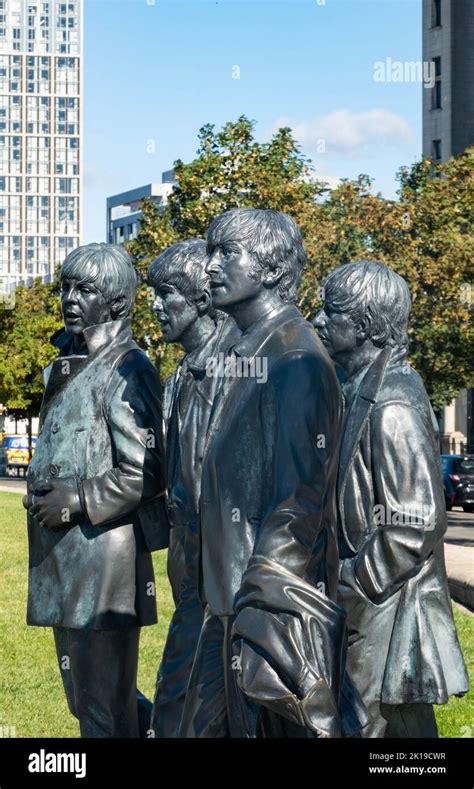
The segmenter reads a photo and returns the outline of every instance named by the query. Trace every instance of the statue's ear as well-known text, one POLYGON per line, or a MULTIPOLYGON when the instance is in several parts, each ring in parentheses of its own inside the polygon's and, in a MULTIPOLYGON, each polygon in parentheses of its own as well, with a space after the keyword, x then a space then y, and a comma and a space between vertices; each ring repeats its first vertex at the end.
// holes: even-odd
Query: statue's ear
POLYGON ((283 269, 279 266, 274 267, 274 268, 266 270, 263 277, 263 284, 271 288, 276 286, 280 280, 283 275, 283 269))
POLYGON ((211 292, 207 289, 203 289, 197 296, 195 299, 195 303, 198 311, 199 316, 207 314, 210 308, 211 304, 211 292))
POLYGON ((111 315, 113 319, 118 319, 116 318, 122 317, 127 305, 126 304, 126 300, 125 296, 119 296, 111 301, 110 305, 111 315))
POLYGON ((358 342, 361 343, 370 337, 370 320, 368 316, 364 316, 364 317, 358 320, 356 326, 356 337, 358 342))

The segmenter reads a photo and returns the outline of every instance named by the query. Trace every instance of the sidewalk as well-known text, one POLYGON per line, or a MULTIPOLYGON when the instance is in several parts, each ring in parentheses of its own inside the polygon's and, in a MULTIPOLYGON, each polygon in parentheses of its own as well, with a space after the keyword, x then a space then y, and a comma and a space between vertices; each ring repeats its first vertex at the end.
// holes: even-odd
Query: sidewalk
POLYGON ((2 477, 0 480, 0 492, 6 492, 21 493, 23 496, 26 492, 26 482, 24 478, 19 478, 11 477, 13 478, 2 477))
MULTIPOLYGON (((451 544, 445 541, 445 549, 446 565, 450 591, 453 598, 474 611, 474 546, 451 544)), ((1 478, 0 483, 0 491, 20 493, 26 493, 26 483, 24 479, 13 479, 1 478)), ((474 521, 468 528, 464 526, 464 530, 469 534, 470 539, 474 539, 474 521)), ((456 524, 450 512, 451 520, 451 533, 456 524)), ((454 535, 459 538, 457 532, 462 528, 458 527, 454 535)), ((460 513, 455 513, 461 518, 466 518, 460 513)), ((470 520, 473 516, 467 516, 470 520)), ((446 538, 450 539, 449 533, 446 538)))
POLYGON ((470 609, 474 609, 474 547, 461 546, 445 543, 445 551, 446 565, 449 584, 451 594, 454 599, 460 602, 470 609))

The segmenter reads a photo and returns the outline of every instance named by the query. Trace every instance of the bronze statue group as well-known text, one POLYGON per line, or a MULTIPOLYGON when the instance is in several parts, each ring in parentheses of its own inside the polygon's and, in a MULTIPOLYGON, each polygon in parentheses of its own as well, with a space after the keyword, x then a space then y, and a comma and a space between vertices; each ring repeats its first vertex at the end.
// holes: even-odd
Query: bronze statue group
POLYGON ((28 624, 53 628, 59 666, 69 707, 79 721, 82 737, 231 738, 280 737, 437 737, 433 706, 468 691, 467 676, 454 625, 443 554, 446 519, 436 422, 421 378, 407 362, 410 295, 406 282, 385 264, 367 259, 339 266, 322 282, 323 308, 310 325, 294 305, 307 257, 300 232, 292 218, 274 210, 234 209, 214 219, 205 238, 175 243, 151 264, 147 279, 155 294, 152 307, 166 343, 180 343, 185 355, 162 391, 156 368, 131 337, 130 318, 138 278, 124 248, 106 244, 90 244, 70 252, 61 269, 63 329, 51 339, 59 353, 46 369, 38 442, 27 476, 29 555, 28 624), (175 608, 159 668, 153 705, 136 689, 140 628, 157 622, 157 604, 151 552, 165 548, 175 608))

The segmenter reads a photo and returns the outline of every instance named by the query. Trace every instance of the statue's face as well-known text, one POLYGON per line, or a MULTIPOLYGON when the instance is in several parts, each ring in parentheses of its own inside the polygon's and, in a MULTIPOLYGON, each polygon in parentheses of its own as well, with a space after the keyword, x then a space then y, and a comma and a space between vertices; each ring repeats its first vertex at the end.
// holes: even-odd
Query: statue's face
POLYGON ((173 342, 179 342, 189 327, 200 317, 196 305, 188 303, 180 290, 172 284, 162 284, 159 289, 155 289, 155 299, 151 308, 153 313, 161 324, 164 341, 168 343, 173 342))
POLYGON ((315 327, 322 342, 332 359, 337 362, 343 361, 352 353, 358 344, 357 339, 356 326, 350 314, 338 312, 331 310, 329 305, 326 303, 323 308, 316 316, 312 322, 315 327))
POLYGON ((262 289, 262 278, 255 271, 255 262, 244 246, 237 241, 228 240, 210 250, 209 261, 206 267, 210 280, 213 305, 225 311, 227 307, 244 302, 255 297, 262 289))
POLYGON ((61 305, 66 331, 69 335, 81 335, 85 328, 112 320, 111 311, 111 305, 92 283, 83 282, 73 279, 62 279, 61 305))

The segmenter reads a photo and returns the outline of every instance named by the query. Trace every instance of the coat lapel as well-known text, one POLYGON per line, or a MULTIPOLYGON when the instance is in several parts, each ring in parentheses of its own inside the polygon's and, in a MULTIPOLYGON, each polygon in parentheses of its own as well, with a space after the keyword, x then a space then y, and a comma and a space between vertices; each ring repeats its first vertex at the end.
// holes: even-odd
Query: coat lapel
POLYGON ((71 338, 67 336, 65 330, 61 329, 50 338, 51 344, 59 350, 59 354, 43 371, 43 377, 45 386, 40 413, 40 424, 44 418, 45 410, 50 408, 53 400, 64 390, 77 374, 84 370, 89 362, 99 354, 107 352, 112 341, 115 341, 114 349, 131 342, 134 346, 130 328, 130 318, 115 321, 90 327, 84 331, 87 349, 87 353, 81 354, 74 353, 71 338))
MULTIPOLYGON (((297 318, 302 316, 290 305, 278 311, 265 325, 265 330, 259 338, 255 337, 255 343, 252 347, 248 347, 242 342, 236 343, 236 348, 239 348, 239 356, 245 355, 249 359, 258 356, 276 331, 297 318)), ((225 377, 215 398, 213 407, 211 412, 205 448, 205 452, 207 452, 211 438, 217 432, 222 421, 221 417, 224 411, 231 411, 229 405, 233 397, 241 392, 240 388, 235 385, 240 379, 235 376, 225 377)))
POLYGON ((391 347, 386 347, 369 367, 366 374, 362 380, 359 389, 353 401, 345 420, 345 425, 340 454, 338 478, 338 485, 340 511, 343 515, 343 497, 349 468, 357 450, 360 438, 364 430, 373 407, 376 401, 386 367, 392 351, 391 347))
POLYGON ((88 356, 73 356, 69 357, 58 357, 45 369, 44 373, 46 384, 40 411, 40 422, 42 422, 46 411, 50 408, 53 400, 66 388, 76 375, 84 369, 88 360, 88 356))
POLYGON ((233 392, 237 388, 235 387, 236 377, 223 378, 218 392, 215 398, 209 421, 208 431, 205 444, 205 452, 207 451, 211 437, 219 430, 219 426, 221 422, 221 418, 224 408, 228 409, 230 400, 233 392))

